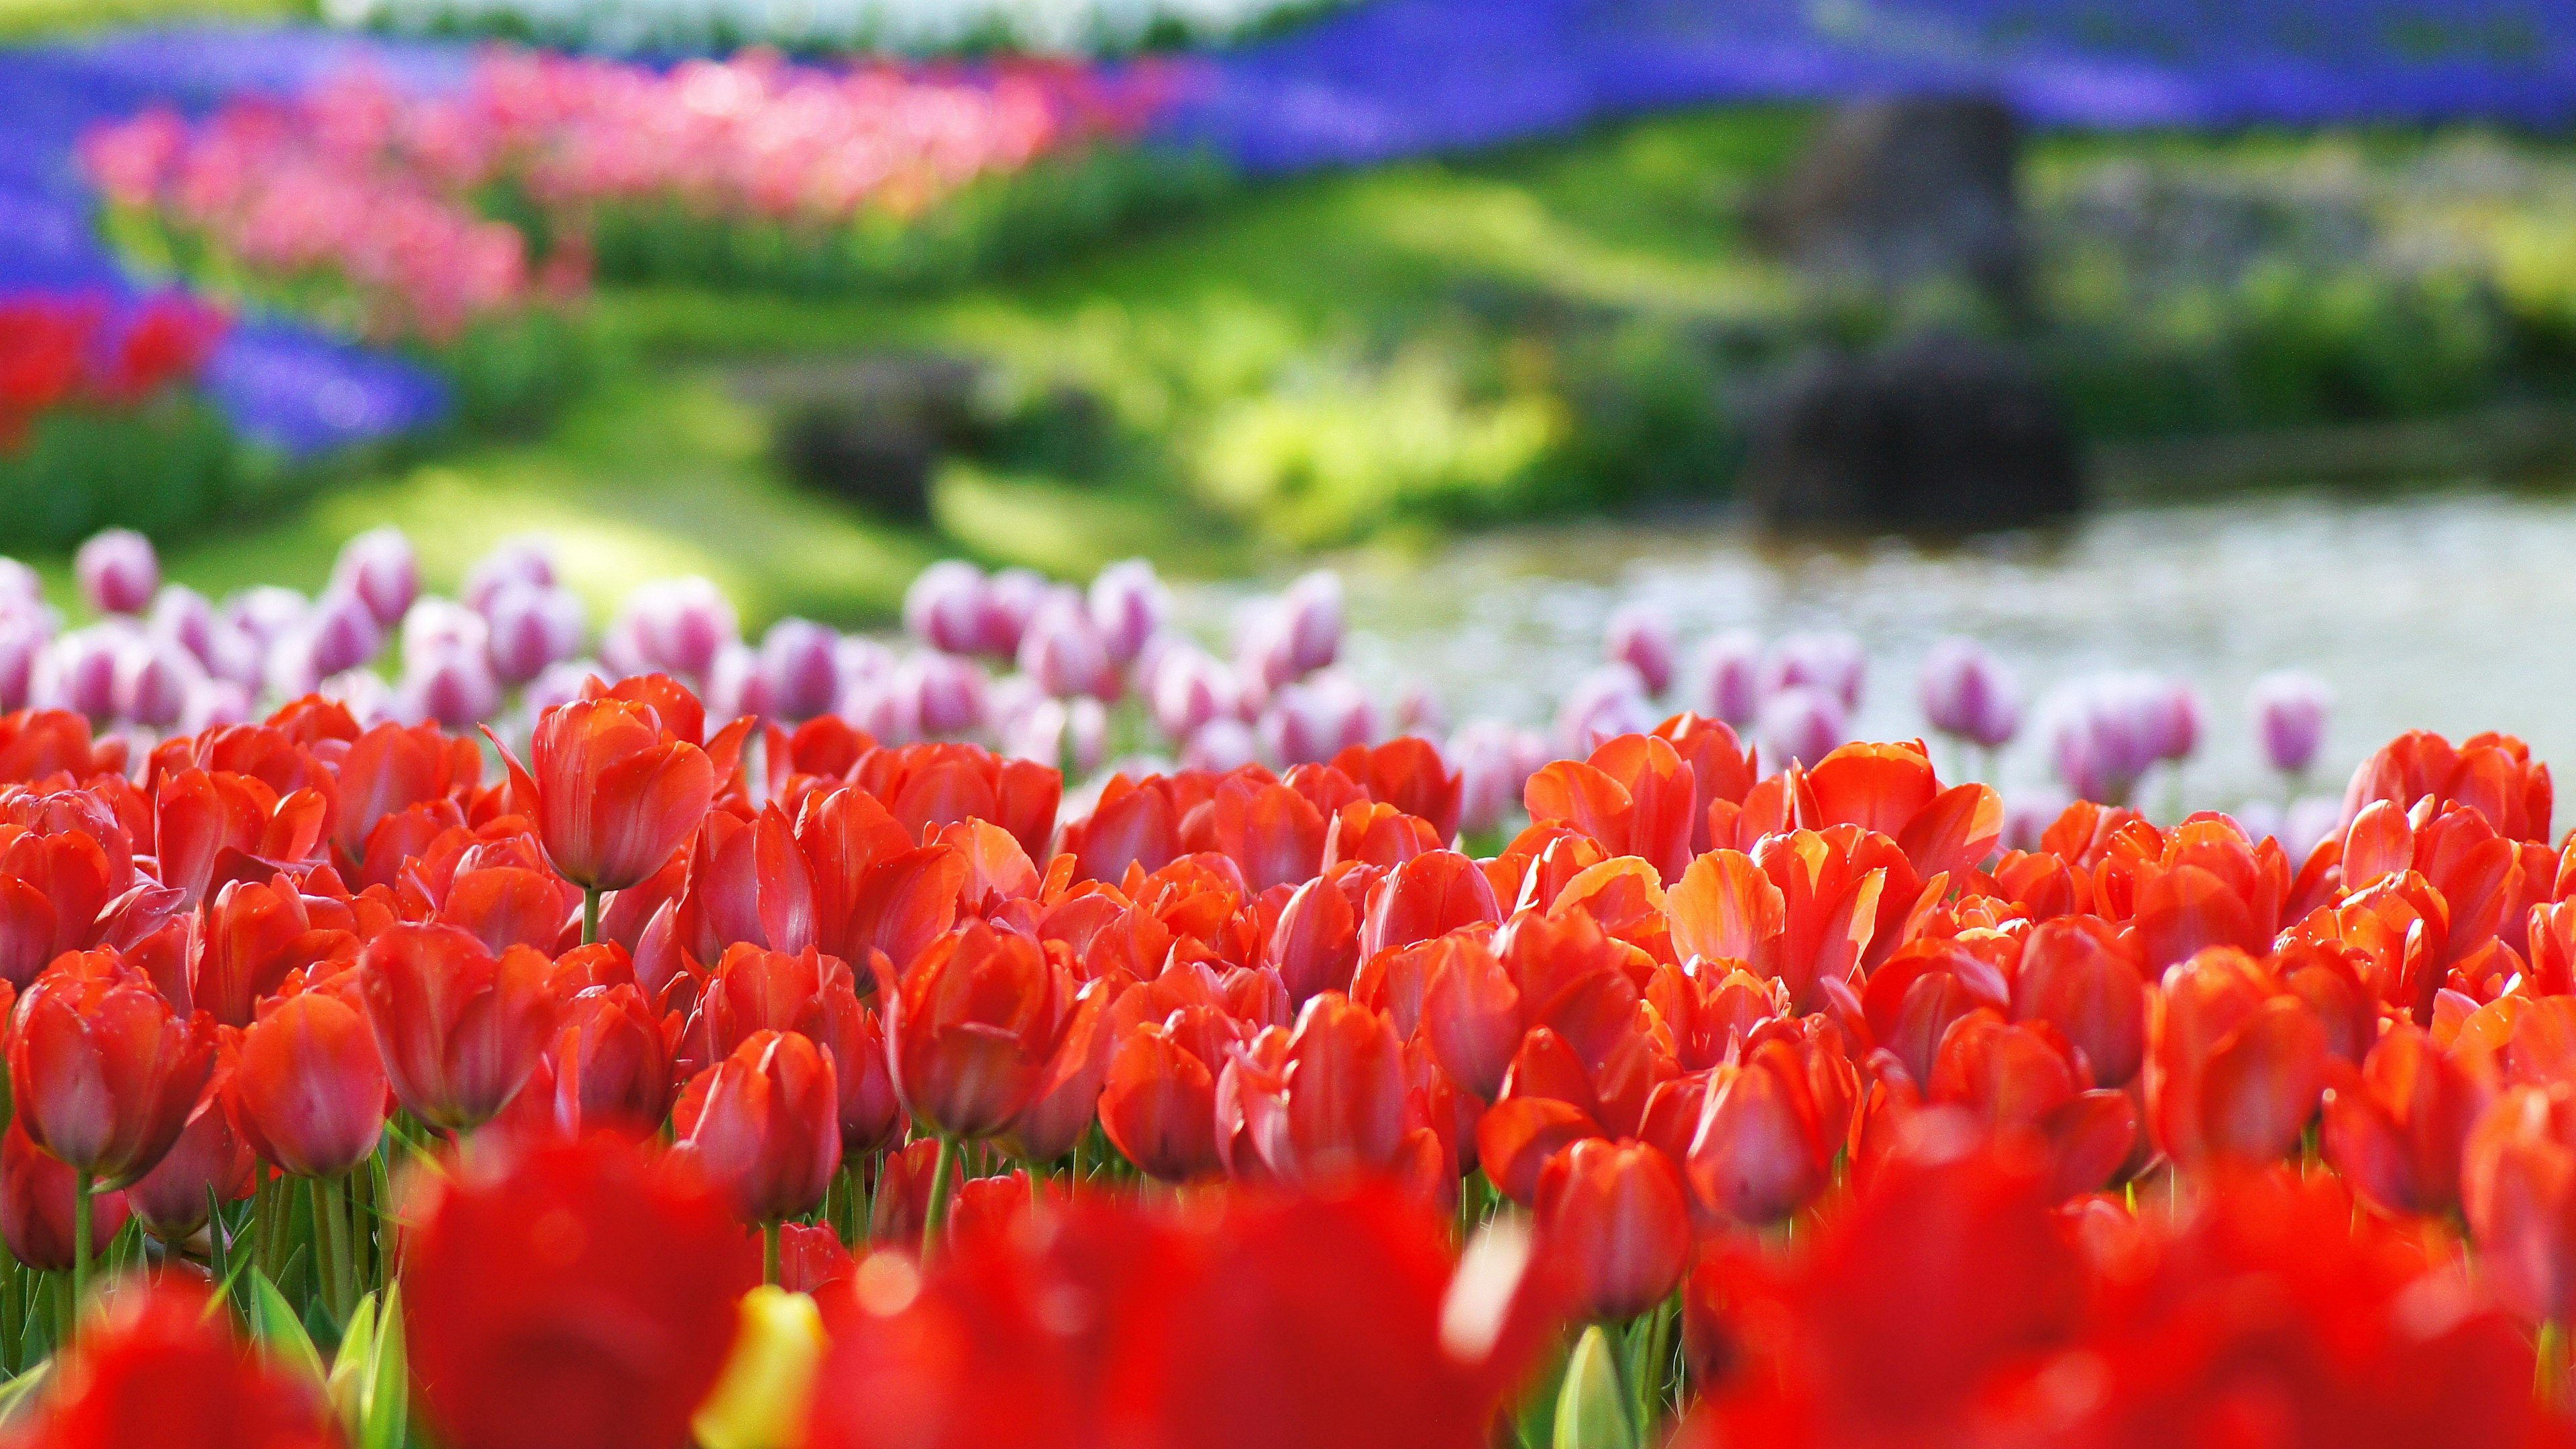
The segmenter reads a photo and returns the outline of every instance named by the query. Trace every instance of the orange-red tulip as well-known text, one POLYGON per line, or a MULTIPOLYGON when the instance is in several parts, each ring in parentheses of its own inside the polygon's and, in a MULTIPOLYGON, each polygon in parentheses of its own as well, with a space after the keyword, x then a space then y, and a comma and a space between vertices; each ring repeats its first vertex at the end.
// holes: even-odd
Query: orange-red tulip
MULTIPOLYGON (((74 1169, 32 1143, 20 1119, 12 1121, 0 1139, 0 1237, 20 1264, 43 1271, 68 1272, 75 1268, 75 1226, 77 1181, 74 1169)), ((89 1260, 98 1262, 130 1214, 125 1194, 117 1190, 92 1197, 89 1260)))
POLYGON ((242 1036, 238 1058, 227 1085, 226 1108, 237 1130, 260 1158, 284 1171, 307 1177, 335 1177, 367 1159, 382 1133, 388 1092, 386 1073, 365 1014, 351 1002, 355 984, 345 972, 340 979, 293 992, 274 1002, 242 1036))
POLYGON ((801 1034, 759 1031, 742 1041, 725 1059, 697 1075, 684 1090, 674 1111, 675 1156, 699 1169, 747 1222, 775 1223, 819 1208, 842 1158, 833 1060, 801 1034))
POLYGON ((2461 1198, 2479 1253, 2480 1269, 2507 1303, 2529 1320, 2565 1322, 2576 1309, 2576 1089, 2559 1082, 2548 1087, 2514 1086, 2501 1093, 2480 1117, 2466 1143, 2461 1172, 2461 1198))
POLYGON ((1390 1171, 1395 1165, 1406 1134, 1402 1046, 1386 1017, 1334 992, 1311 999, 1300 1013, 1293 1033, 1271 1027, 1248 1049, 1239 1049, 1220 1075, 1215 1103, 1219 1143, 1244 1142, 1258 1162, 1241 1162, 1230 1148, 1226 1154, 1229 1171, 1241 1176, 1254 1167, 1269 1178, 1295 1185, 1331 1184, 1355 1175, 1390 1171))
POLYGON ((495 1116, 532 1072, 553 1025, 553 1000, 548 985, 550 962, 527 946, 512 947, 496 958, 477 938, 451 925, 401 925, 380 935, 366 946, 355 972, 387 1077, 403 1105, 432 1126, 454 1131, 475 1127, 495 1116))
POLYGON ((231 882, 215 894, 189 970, 191 1003, 228 1027, 246 1027, 255 1018, 258 1000, 275 992, 292 970, 355 960, 359 944, 352 931, 317 924, 304 897, 287 881, 231 882))
POLYGON ((162 1278, 114 1297, 55 1364, 29 1443, 56 1449, 122 1449, 145 1445, 191 1446, 195 1449, 338 1449, 341 1439, 318 1386, 277 1365, 235 1337, 230 1317, 212 1304, 206 1291, 162 1278))
POLYGON ((933 1134, 960 1140, 998 1133, 1048 1086, 1066 1037, 1075 1022, 1074 993, 1064 970, 1049 960, 1035 940, 975 922, 937 941, 882 995, 889 1057, 898 1094, 915 1121, 933 1134))
POLYGON ((2153 1014, 2146 1086, 2150 1121, 2163 1150, 2187 1168, 2220 1161, 2258 1163, 2281 1157, 2294 1147, 2315 1111, 2325 1083, 2328 1046, 2325 1028, 2312 1008, 2280 984, 2263 963, 2231 947, 2213 947, 2168 970, 2153 1014))
POLYGON ((1759 1227, 1780 1221, 1810 1204, 1829 1182, 1833 1161, 1847 1141, 1853 1104, 1849 1067, 1832 1047, 1771 1035, 1752 1048, 1741 1063, 1717 1068, 1684 1166, 1691 1186, 1704 1207, 1737 1223, 1759 1227))
POLYGON ((579 701, 549 710, 535 728, 528 768, 504 752, 515 791, 534 815, 549 859, 559 874, 590 891, 619 890, 639 883, 661 868, 698 828, 715 795, 715 769, 703 749, 672 736, 652 707, 611 698, 579 701))
POLYGON ((223 1089, 230 1070, 224 1069, 209 1083, 170 1150, 152 1170, 125 1190, 130 1208, 145 1230, 166 1243, 182 1242, 207 1224, 210 1197, 223 1202, 236 1201, 250 1192, 255 1161, 223 1110, 223 1089))
POLYGON ((1222 1169, 1215 1132, 1215 1077, 1205 1062, 1164 1022, 1144 1022, 1128 1031, 1116 1044, 1098 1106, 1098 1121, 1112 1145, 1141 1172, 1162 1182, 1183 1183, 1214 1175, 1222 1169))
POLYGON ((2409 1022, 2393 1022, 2369 1055, 2359 1076, 2327 1091, 2321 1137, 2324 1153, 2357 1195, 2384 1212, 2397 1216, 2446 1214, 2459 1207, 2461 1166, 2466 1143, 2494 1090, 2478 1073, 2435 1046, 2430 1036, 2409 1022))
POLYGON ((110 949, 58 962, 19 998, 8 1039, 8 1063, 17 1119, 33 1143, 109 1188, 123 1187, 154 1167, 177 1138, 215 1066, 215 1023, 201 1012, 181 1022, 158 991, 110 949))
POLYGON ((429 1182, 406 1253, 404 1302, 408 1352, 425 1418, 441 1444, 478 1449, 627 1449, 686 1443, 689 1418, 716 1383, 736 1333, 735 1301, 759 1279, 758 1253, 717 1195, 684 1171, 658 1166, 636 1145, 612 1135, 469 1154, 459 1174, 429 1182))
POLYGON ((1593 1138, 1575 1142, 1555 1155, 1543 1168, 1537 1190, 1539 1247, 1569 1279, 1577 1315, 1611 1322, 1630 1318, 1659 1304, 1679 1285, 1689 1265, 1692 1231, 1686 1188, 1679 1172, 1660 1150, 1648 1144, 1593 1138))
POLYGON ((544 1107, 555 1129, 572 1136, 599 1129, 642 1135, 658 1129, 673 1097, 673 1056, 660 1021, 635 985, 616 984, 584 988, 563 1006, 547 1057, 550 1092, 544 1107))

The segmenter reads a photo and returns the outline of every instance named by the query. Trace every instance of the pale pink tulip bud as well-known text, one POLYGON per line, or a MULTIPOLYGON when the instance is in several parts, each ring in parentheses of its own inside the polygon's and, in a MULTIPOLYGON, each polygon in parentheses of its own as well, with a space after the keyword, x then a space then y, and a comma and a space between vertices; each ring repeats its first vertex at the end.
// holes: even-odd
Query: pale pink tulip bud
POLYGON ((1179 761, 1184 769, 1220 773, 1230 771, 1254 762, 1259 756, 1259 742, 1253 728, 1241 720, 1230 716, 1220 716, 1201 726, 1183 745, 1179 761))
POLYGON ((2306 796, 2293 801, 2285 813, 2280 838, 2283 848, 2294 864, 2302 863, 2322 842, 2344 829, 2341 800, 2328 796, 2306 796))
POLYGON ((335 562, 332 578, 333 589, 349 592, 363 602, 381 625, 389 626, 405 618, 420 591, 420 569, 416 553, 408 538, 399 528, 388 525, 366 531, 348 540, 335 562))
POLYGON ((323 679, 316 690, 323 698, 340 702, 364 729, 390 721, 399 722, 398 701, 390 684, 381 676, 371 670, 360 668, 343 671, 323 679))
POLYGON ((653 668, 692 678, 704 679, 724 646, 739 641, 738 616, 730 602, 712 581, 698 575, 645 585, 629 596, 628 613, 634 622, 634 645, 653 668))
POLYGON ((1936 642, 1928 653, 1920 679, 1921 702, 1928 721, 1936 731, 1992 750, 2008 742, 2017 731, 2020 713, 2017 692, 2005 668, 1975 640, 1949 636, 1936 642))
POLYGON ((1348 746, 1373 744, 1379 733, 1379 716, 1376 706, 1353 679, 1336 669, 1320 670, 1306 681, 1314 702, 1317 720, 1323 732, 1327 758, 1348 746))
POLYGON ((211 675, 240 685, 253 696, 264 683, 267 646, 243 630, 219 619, 210 637, 206 665, 211 675))
POLYGON ((47 607, 41 575, 32 567, 14 558, 0 557, 0 612, 16 610, 42 610, 47 607))
POLYGON ((2178 681, 2162 681, 2151 717, 2152 749, 2155 760, 2178 763, 2195 752, 2201 735, 2204 710, 2197 691, 2178 681))
POLYGON ((1257 711, 1268 703, 1272 693, 1305 672, 1297 667, 1285 613, 1278 600, 1257 604, 1244 617, 1235 639, 1235 672, 1247 706, 1257 711))
POLYGON ((984 713, 986 725, 996 736, 1007 736, 1016 725, 1051 696, 1026 674, 1014 673, 990 681, 986 691, 984 713))
POLYGON ((547 710, 577 701, 583 697, 588 681, 597 678, 605 682, 609 671, 600 663, 583 660, 570 660, 548 664, 526 685, 521 706, 531 718, 540 716, 547 710))
POLYGON ((457 730, 492 718, 499 710, 503 690, 483 650, 455 650, 427 657, 425 663, 407 663, 406 676, 399 693, 399 712, 413 719, 457 730))
POLYGON ((2043 848, 2045 832, 2071 803, 2065 797, 2053 794, 2016 794, 2006 799, 2001 847, 2008 850, 2035 851, 2043 848))
POLYGON ((187 650, 202 663, 210 663, 217 620, 214 608, 204 595, 183 585, 172 584, 163 586, 154 599, 147 627, 156 636, 171 640, 187 650))
POLYGON ((1339 575, 1319 569, 1294 580, 1280 598, 1280 618, 1293 678, 1330 666, 1338 658, 1345 627, 1344 593, 1339 575))
POLYGON ((1088 592, 1089 613, 1113 661, 1121 666, 1134 662, 1148 639, 1160 629, 1171 610, 1171 597, 1150 563, 1140 558, 1110 565, 1093 580, 1088 592))
POLYGON ((1043 576, 1024 568, 1005 568, 988 577, 979 598, 977 633, 981 652, 1007 659, 1017 655, 1024 632, 1042 605, 1055 593, 1055 588, 1043 576))
POLYGON ((1571 757, 1586 757, 1603 740, 1650 730, 1656 722, 1642 676, 1629 664, 1613 663, 1594 668, 1579 679, 1560 704, 1557 734, 1561 743, 1571 757))
POLYGON ((970 734, 986 724, 986 673, 970 659, 934 651, 919 651, 905 658, 892 676, 895 691, 909 696, 908 713, 923 735, 936 737, 970 734))
POLYGON ((490 627, 482 615, 458 602, 437 597, 419 598, 401 618, 401 647, 406 665, 456 654, 488 655, 490 645, 490 627))
POLYGON ((1518 805, 1526 777, 1517 760, 1517 730, 1498 721, 1474 720, 1461 727, 1451 739, 1446 754, 1461 776, 1461 804, 1460 827, 1463 834, 1482 834, 1499 827, 1518 805))
POLYGON ((1100 702, 1086 697, 1069 700, 1042 697, 1001 732, 1004 753, 1060 769, 1072 776, 1086 775, 1097 769, 1105 756, 1107 739, 1107 714, 1100 702))
POLYGON ((479 612, 490 613, 492 599, 504 586, 517 585, 541 589, 554 588, 560 582, 550 543, 538 538, 522 538, 503 541, 469 568, 460 594, 466 603, 479 612))
POLYGON ((866 682, 880 682, 890 678, 897 662, 897 655, 886 645, 865 635, 841 635, 834 646, 834 662, 840 689, 845 692, 852 687, 866 682))
POLYGON ((483 614, 489 625, 489 661, 496 678, 506 685, 526 684, 549 665, 578 653, 586 626, 585 610, 578 596, 557 587, 514 581, 496 586, 487 593, 483 614))
POLYGON ((1186 739, 1214 718, 1237 715, 1241 700, 1230 669, 1215 659, 1194 650, 1175 649, 1164 654, 1154 677, 1150 701, 1157 725, 1165 735, 1174 740, 1186 739))
POLYGON ((952 559, 935 562, 916 576, 906 591, 902 611, 905 628, 918 642, 945 652, 967 654, 981 648, 984 600, 987 583, 984 573, 970 562, 952 559))
POLYGON ((194 680, 187 689, 177 728, 184 733, 196 733, 215 726, 249 723, 254 717, 255 701, 251 690, 239 681, 230 678, 207 675, 194 680))
POLYGON ((2323 742, 2331 696, 2330 688, 2317 676, 2297 671, 2280 671, 2261 676, 2252 687, 2250 703, 2263 756, 2275 771, 2294 776, 2305 772, 2313 762, 2323 742))
POLYGON ((1086 697, 1064 702, 1067 718, 1066 763, 1069 770, 1076 775, 1088 775, 1100 769, 1107 756, 1110 731, 1108 709, 1100 700, 1086 697))
POLYGON ((1023 631, 1017 653, 1017 665, 1051 695, 1061 698, 1085 695, 1115 694, 1118 677, 1106 646, 1088 613, 1076 604, 1058 598, 1041 609, 1023 631))
POLYGON ((334 591, 318 601, 300 631, 309 643, 315 676, 327 678, 367 663, 381 651, 384 641, 382 630, 371 609, 355 597, 334 591))
POLYGON ((885 746, 916 742, 922 736, 918 691, 904 686, 904 672, 899 669, 883 679, 861 682, 846 691, 835 713, 885 746))
POLYGON ((779 713, 772 683, 762 668, 758 652, 739 642, 731 642, 721 647, 707 674, 703 700, 710 719, 727 721, 744 716, 778 719, 779 713))
POLYGON ((1784 763, 1792 761, 1811 767, 1847 739, 1847 719, 1840 698, 1821 687, 1793 683, 1765 699, 1754 728, 1765 758, 1784 763))
POLYGON ((764 635, 760 655, 761 668, 779 717, 791 721, 800 721, 829 712, 841 689, 836 649, 839 639, 837 631, 813 621, 792 617, 779 620, 764 635))
POLYGON ((1694 711, 1741 728, 1749 727, 1759 711, 1764 647, 1759 637, 1747 629, 1725 631, 1705 641, 1694 657, 1687 704, 1694 711))
POLYGON ((1300 682, 1280 687, 1255 725, 1262 755, 1281 768, 1323 761, 1336 751, 1333 730, 1338 721, 1326 719, 1327 704, 1315 690, 1300 682))
POLYGON ((103 614, 137 614, 149 606, 161 583, 161 572, 154 546, 142 534, 126 529, 110 529, 95 535, 81 545, 75 560, 75 575, 84 600, 103 614))
POLYGON ((28 706, 38 660, 51 640, 41 623, 29 614, 0 614, 0 712, 12 712, 28 706))
POLYGON ((1650 696, 1661 696, 1671 687, 1675 671, 1676 641, 1670 622, 1662 614, 1643 604, 1633 603, 1622 606, 1612 613, 1605 629, 1605 657, 1614 662, 1626 662, 1638 672, 1650 696))
POLYGON ((2125 803, 2140 778, 2158 760, 2167 698, 2162 684, 2149 676, 2119 673, 2081 682, 2060 695, 2051 705, 2049 734, 2052 762, 2062 783, 2079 798, 2110 804, 2125 803))
POLYGON ((1517 772, 1514 788, 1515 799, 1529 778, 1559 757, 1554 744, 1544 732, 1533 729, 1519 729, 1514 732, 1514 768, 1517 772))
POLYGON ((1793 687, 1811 686, 1834 696, 1846 713, 1859 708, 1866 662, 1865 652, 1855 636, 1837 631, 1792 633, 1777 640, 1764 660, 1759 691, 1765 697, 1793 687))
POLYGON ((132 638, 116 652, 112 711, 119 719, 157 729, 179 722, 189 686, 205 674, 195 657, 177 643, 145 635, 132 638))
POLYGON ((601 635, 598 651, 605 675, 610 678, 621 679, 653 672, 658 667, 645 653, 641 623, 632 613, 622 612, 613 616, 601 635))
POLYGON ((223 611, 228 621, 265 649, 302 624, 310 611, 310 603, 304 596, 290 589, 274 586, 257 586, 230 596, 223 611))
POLYGON ((100 722, 117 715, 116 684, 118 658, 124 645, 134 637, 131 628, 102 623, 68 633, 57 639, 41 659, 35 692, 37 704, 68 709, 100 722))

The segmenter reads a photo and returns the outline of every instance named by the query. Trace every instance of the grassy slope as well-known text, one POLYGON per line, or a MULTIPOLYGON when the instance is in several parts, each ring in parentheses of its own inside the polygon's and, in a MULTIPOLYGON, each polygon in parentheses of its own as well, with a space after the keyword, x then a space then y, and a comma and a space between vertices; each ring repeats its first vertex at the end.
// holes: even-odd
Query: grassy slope
POLYGON ((1738 188, 1788 151, 1798 122, 1784 113, 1678 117, 1462 163, 1427 162, 1252 188, 1215 212, 1039 272, 923 299, 831 300, 667 288, 606 290, 593 316, 610 351, 629 360, 544 440, 485 445, 352 483, 290 516, 169 550, 173 575, 209 590, 269 579, 309 587, 321 581, 340 538, 379 521, 400 522, 419 542, 433 581, 449 580, 494 539, 538 529, 562 539, 576 579, 604 605, 636 579, 703 571, 735 591, 749 622, 793 612, 852 622, 886 617, 919 564, 950 550, 1074 575, 1137 552, 1180 574, 1226 573, 1252 561, 1256 544, 1167 476, 1213 417, 1320 371, 1372 367, 1392 349, 1452 346, 1444 320, 1481 288, 1586 305, 1726 316, 1771 306, 1777 290, 1767 269, 1746 262, 1728 219, 1738 188), (1080 483, 951 467, 938 488, 935 532, 886 526, 782 482, 766 462, 760 418, 721 385, 727 361, 889 346, 952 349, 994 357, 1022 378, 1075 380, 1103 397, 1128 428, 1174 438, 1174 448, 1125 449, 1107 477, 1080 483))
POLYGON ((0 41, 133 24, 207 20, 272 20, 306 18, 315 13, 315 0, 0 0, 0 41))

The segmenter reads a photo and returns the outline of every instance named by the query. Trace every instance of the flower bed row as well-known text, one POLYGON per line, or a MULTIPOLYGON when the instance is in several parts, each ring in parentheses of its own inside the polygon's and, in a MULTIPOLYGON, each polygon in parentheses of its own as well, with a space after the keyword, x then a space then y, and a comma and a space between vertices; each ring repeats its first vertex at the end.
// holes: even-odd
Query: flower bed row
POLYGON ((928 55, 1000 51, 1088 55, 1218 41, 1275 26, 1331 4, 1332 0, 912 0, 836 0, 785 7, 711 0, 328 0, 323 13, 334 24, 376 27, 410 33, 498 35, 585 50, 628 51, 725 50, 750 43, 798 49, 928 55))
MULTIPOLYGON (((330 598, 285 625, 303 652, 400 619, 407 685, 295 697, 259 722, 104 734, 63 708, 0 717, 0 987, 12 1091, 0 1165, 0 1428, 45 1444, 113 1444, 213 1417, 263 1443, 584 1446, 1647 1443, 2074 1444, 2204 1442, 2249 1412, 2294 1442, 2559 1443, 2574 1223, 2576 849, 2553 844, 2550 773, 2513 739, 2403 736, 2362 764, 2312 849, 2212 812, 2161 825, 2121 805, 2078 801, 2018 842, 1992 788, 1943 779, 1922 744, 1799 743, 1779 767, 1722 721, 1689 712, 1627 728, 1642 693, 1569 711, 1571 756, 1524 735, 1525 761, 1398 735, 1332 701, 1339 599, 1319 575, 1251 611, 1229 662, 1175 635, 1150 573, 1123 569, 1083 593, 945 566, 914 590, 906 688, 880 684, 883 645, 801 628, 748 647, 699 585, 647 589, 514 746, 441 727, 437 660, 570 657, 582 630, 530 549, 486 561, 460 603, 420 598, 409 555, 383 533, 352 545, 330 598), (1144 729, 1141 711, 1203 753, 1202 768, 1130 766, 1091 789, 1057 769, 1089 730, 1144 729), (989 731, 1006 707, 1044 744, 1009 755, 934 734, 989 731), (1501 778, 1517 833, 1464 840, 1501 778), (970 658, 1008 653, 1032 697, 985 677, 970 658), (1232 741, 1290 767, 1213 757, 1232 741)), ((128 643, 99 672, 109 707, 169 686, 161 644, 245 629, 275 597, 212 616, 157 588, 138 540, 114 535, 84 551, 81 581, 128 643)), ((2198 720, 2185 692, 2126 683, 2085 690, 2092 749, 2187 754, 2198 720)), ((1857 675, 1816 641, 1764 653, 1743 689, 1810 724, 1857 675)), ((2018 714, 1992 665, 1940 664, 1926 704, 1965 742, 2011 735, 2018 714)), ((1665 678, 1671 643, 1631 615, 1608 643, 1637 690, 1740 686, 1665 678)), ((2312 754, 2315 696, 2274 685, 2264 720, 2285 769, 2312 754)))
POLYGON ((83 160, 110 202, 110 229, 146 262, 321 311, 368 335, 453 343, 473 327, 580 294, 597 263, 615 275, 801 278, 827 284, 918 282, 994 263, 1110 222, 1151 188, 1149 165, 1110 156, 1165 103, 1174 73, 1150 63, 1116 74, 1026 60, 949 72, 798 67, 764 52, 656 69, 534 52, 488 51, 457 95, 411 95, 365 73, 348 74, 293 101, 241 100, 194 124, 161 110, 91 132, 83 160))

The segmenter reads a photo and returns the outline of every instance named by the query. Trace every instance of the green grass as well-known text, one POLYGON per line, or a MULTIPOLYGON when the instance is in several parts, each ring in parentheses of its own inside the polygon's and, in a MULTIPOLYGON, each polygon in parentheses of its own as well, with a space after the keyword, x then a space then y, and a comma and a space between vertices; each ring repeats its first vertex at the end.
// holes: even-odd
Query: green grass
POLYGON ((316 12, 315 0, 0 0, 0 41, 105 29, 113 26, 214 20, 237 21, 270 21, 311 18, 316 12))

